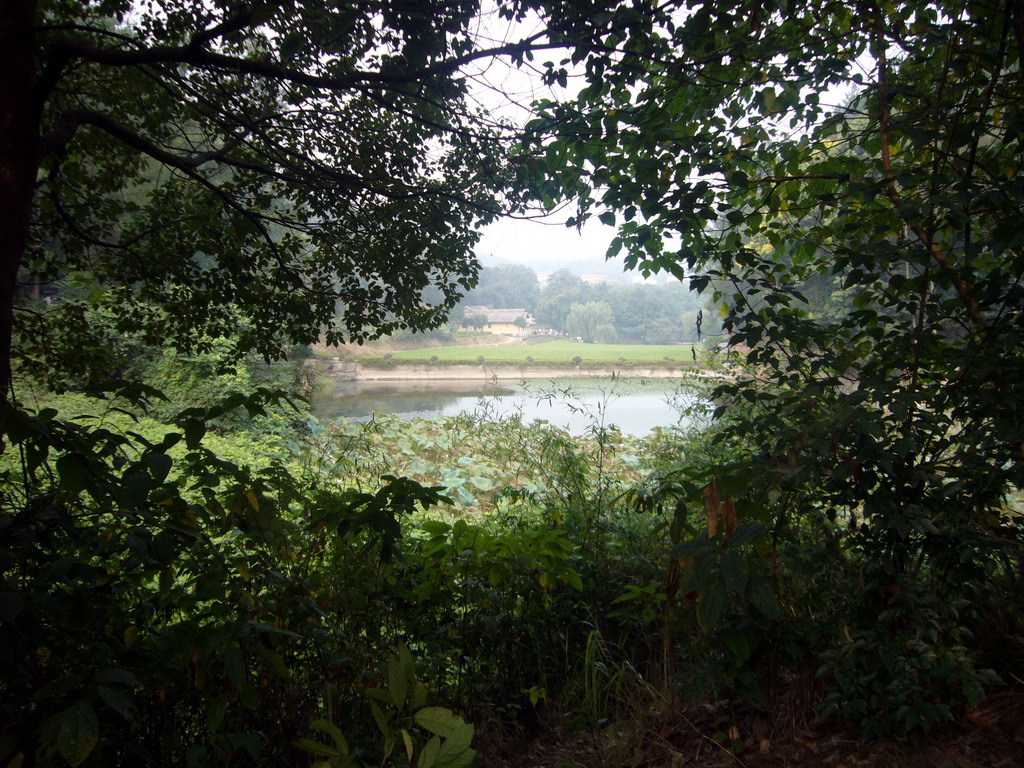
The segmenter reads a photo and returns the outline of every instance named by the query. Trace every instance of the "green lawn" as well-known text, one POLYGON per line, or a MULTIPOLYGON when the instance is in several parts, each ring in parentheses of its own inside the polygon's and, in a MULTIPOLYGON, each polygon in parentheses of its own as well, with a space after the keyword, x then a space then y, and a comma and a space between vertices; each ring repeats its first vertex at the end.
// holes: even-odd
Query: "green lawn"
POLYGON ((489 362, 514 362, 529 363, 528 357, 535 363, 570 363, 576 355, 585 363, 618 363, 622 361, 642 363, 671 362, 675 363, 692 362, 691 345, 609 345, 577 343, 565 340, 556 340, 550 342, 527 345, 434 347, 394 352, 393 359, 407 361, 428 361, 435 356, 441 361, 475 363, 481 355, 489 362))

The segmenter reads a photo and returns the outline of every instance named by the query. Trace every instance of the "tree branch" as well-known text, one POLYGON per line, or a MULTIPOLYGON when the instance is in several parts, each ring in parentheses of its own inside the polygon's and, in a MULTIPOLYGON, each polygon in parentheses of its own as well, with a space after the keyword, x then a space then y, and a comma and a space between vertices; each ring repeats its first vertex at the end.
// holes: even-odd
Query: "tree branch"
POLYGON ((186 64, 229 71, 240 74, 248 74, 332 91, 351 89, 369 85, 396 85, 417 82, 439 75, 449 74, 476 60, 562 47, 555 43, 537 43, 547 32, 540 32, 516 42, 486 49, 481 49, 417 70, 392 74, 377 72, 358 71, 346 76, 322 76, 288 68, 277 62, 246 59, 210 51, 202 46, 217 36, 213 31, 220 30, 218 34, 243 28, 246 25, 232 26, 225 23, 196 36, 185 46, 172 47, 166 46, 132 50, 100 48, 69 39, 57 41, 52 48, 67 57, 84 59, 96 63, 112 66, 130 66, 164 64, 186 64))
MULTIPOLYGON (((887 76, 886 40, 881 27, 882 12, 876 8, 878 19, 877 43, 878 73, 876 86, 879 94, 879 135, 881 146, 882 169, 886 178, 885 195, 898 211, 902 206, 902 198, 896 187, 892 170, 892 162, 889 139, 890 108, 887 89, 887 76)), ((988 329, 977 303, 970 291, 973 286, 964 279, 945 251, 936 244, 931 234, 919 225, 911 224, 909 228, 925 247, 946 276, 950 279, 969 316, 983 338, 987 335, 988 329)))
POLYGON ((274 240, 264 224, 262 216, 240 204, 211 181, 197 172, 196 168, 209 160, 208 153, 201 155, 184 156, 168 152, 153 144, 141 136, 105 115, 89 110, 67 110, 68 119, 77 120, 77 125, 89 124, 99 128, 128 146, 172 168, 177 169, 208 190, 228 208, 239 214, 255 227, 277 262, 280 268, 298 288, 307 291, 307 287, 295 270, 287 264, 274 240))
POLYGON ((197 154, 179 154, 166 151, 103 113, 92 110, 80 109, 68 109, 61 113, 54 129, 41 140, 41 156, 59 153, 73 138, 79 127, 87 124, 97 127, 127 145, 167 165, 183 170, 197 168, 207 162, 224 160, 228 152, 240 145, 245 139, 249 132, 248 128, 230 139, 219 149, 197 154))

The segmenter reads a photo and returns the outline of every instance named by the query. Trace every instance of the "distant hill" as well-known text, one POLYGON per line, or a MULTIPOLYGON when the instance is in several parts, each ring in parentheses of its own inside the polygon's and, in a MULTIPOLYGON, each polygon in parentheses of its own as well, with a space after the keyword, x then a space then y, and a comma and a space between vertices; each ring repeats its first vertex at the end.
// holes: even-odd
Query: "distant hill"
MULTIPOLYGON (((484 254, 479 256, 482 266, 491 267, 506 264, 523 264, 538 272, 551 272, 556 270, 565 269, 577 276, 592 275, 605 275, 611 281, 629 284, 634 282, 634 277, 640 274, 635 271, 626 271, 622 257, 617 258, 607 261, 598 256, 587 258, 569 259, 561 260, 540 266, 520 260, 507 259, 484 254)), ((666 276, 658 276, 658 282, 664 282, 666 276)))

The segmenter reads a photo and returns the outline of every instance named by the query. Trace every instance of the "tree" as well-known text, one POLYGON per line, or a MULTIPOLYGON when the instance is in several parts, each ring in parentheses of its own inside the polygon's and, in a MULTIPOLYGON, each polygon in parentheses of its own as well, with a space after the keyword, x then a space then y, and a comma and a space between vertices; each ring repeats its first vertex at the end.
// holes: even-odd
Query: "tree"
MULTIPOLYGON (((434 328, 476 279, 476 226, 520 202, 515 186, 522 167, 507 160, 502 128, 468 104, 462 67, 485 56, 523 56, 541 37, 486 49, 473 38, 474 1, 410 3, 234 2, 0 0, 0 495, 3 598, 0 665, 0 761, 30 764, 204 763, 238 758, 282 764, 298 731, 277 707, 259 735, 231 713, 256 703, 257 657, 283 682, 295 653, 308 659, 335 644, 329 634, 301 636, 318 602, 293 545, 323 552, 302 530, 330 531, 330 548, 350 546, 343 537, 372 518, 386 554, 400 528, 396 515, 444 500, 437 491, 394 477, 374 496, 296 483, 298 475, 251 449, 214 453, 215 431, 239 407, 256 420, 286 396, 222 372, 249 351, 277 359, 290 343, 365 339, 394 330, 434 328), (54 409, 23 410, 12 392, 12 346, 18 371, 64 387, 72 377, 110 400, 99 404, 102 420, 60 418, 54 409), (158 341, 174 346, 159 365, 170 385, 204 384, 194 403, 165 405, 157 420, 141 413, 155 389, 123 380, 133 353, 158 341), (59 291, 50 305, 33 296, 41 285, 59 291), (217 383, 253 390, 217 393, 217 383), (205 691, 237 690, 215 701, 205 691)), ((523 10, 505 5, 500 12, 508 20, 523 10)))
POLYGON ((571 305, 585 300, 587 286, 581 279, 566 270, 558 270, 551 275, 544 287, 536 306, 535 316, 540 324, 561 331, 565 330, 568 313, 571 305))
MULTIPOLYGON (((284 343, 356 341, 398 329, 422 329, 437 326, 475 279, 478 267, 471 253, 478 227, 515 202, 515 167, 506 162, 502 128, 468 106, 462 67, 485 56, 523 56, 540 37, 490 48, 479 46, 470 28, 475 2, 337 5, 323 2, 203 3, 159 2, 141 9, 126 0, 87 4, 3 0, 0 9, 0 268, 0 390, 8 391, 12 336, 21 365, 87 367, 91 352, 108 341, 97 324, 106 317, 113 334, 173 339, 180 348, 203 350, 215 336, 232 336, 238 349, 278 358, 284 343), (63 300, 48 310, 15 311, 19 292, 69 279, 88 283, 87 300, 63 300), (437 305, 420 302, 428 288, 441 292, 437 305)), ((521 10, 504 7, 501 13, 510 18, 521 10)))
POLYGON ((728 438, 747 448, 715 473, 752 517, 774 530, 773 540, 800 513, 845 551, 864 558, 863 585, 849 612, 832 617, 849 629, 822 657, 837 683, 825 702, 832 712, 861 719, 867 734, 926 726, 979 697, 985 672, 964 644, 963 625, 977 628, 989 619, 964 607, 993 587, 1008 599, 1013 570, 1021 566, 1020 530, 1003 512, 1003 499, 1024 481, 1019 425, 1024 406, 1024 254, 1022 158, 1024 154, 1024 5, 980 0, 966 3, 810 3, 794 14, 755 3, 705 4, 681 16, 666 6, 637 19, 624 4, 600 19, 576 19, 576 29, 601 38, 609 50, 627 40, 625 56, 598 47, 581 57, 588 83, 572 103, 549 103, 534 124, 533 154, 567 195, 579 195, 579 221, 595 215, 620 227, 610 253, 625 250, 627 265, 687 278, 724 308, 723 328, 733 343, 746 345, 752 374, 718 388, 714 397, 735 425, 728 438), (816 312, 800 287, 842 291, 843 311, 816 312), (867 673, 884 656, 901 677, 876 686, 867 673), (835 109, 841 86, 854 96, 835 109), (928 594, 945 595, 940 606, 927 601, 928 594), (669 236, 681 244, 668 253, 669 236))
POLYGON ((699 304, 698 296, 678 282, 664 285, 644 285, 622 286, 613 291, 608 300, 615 314, 615 325, 620 339, 644 343, 666 343, 678 340, 687 333, 687 328, 678 321, 688 308, 696 308, 699 304))
POLYGON ((614 344, 617 340, 617 334, 614 325, 610 323, 604 323, 595 327, 593 334, 593 339, 595 343, 602 344, 614 344))
POLYGON ((548 277, 543 290, 558 294, 564 294, 581 289, 585 284, 580 278, 567 269, 558 269, 548 277))
POLYGON ((526 266, 514 264, 507 264, 481 268, 478 285, 466 295, 463 301, 467 304, 477 304, 495 308, 525 308, 529 313, 534 310, 540 290, 535 271, 526 266))
POLYGON ((466 317, 465 308, 459 304, 449 313, 448 320, 448 327, 450 332, 453 333, 466 323, 466 317))
POLYGON ((575 303, 570 306, 565 326, 566 331, 570 336, 582 338, 584 342, 591 343, 597 341, 599 336, 603 339, 614 338, 615 334, 614 330, 612 310, 608 305, 602 302, 575 303))
POLYGON ((487 324, 487 316, 479 313, 475 313, 466 318, 466 323, 476 331, 481 331, 487 324))

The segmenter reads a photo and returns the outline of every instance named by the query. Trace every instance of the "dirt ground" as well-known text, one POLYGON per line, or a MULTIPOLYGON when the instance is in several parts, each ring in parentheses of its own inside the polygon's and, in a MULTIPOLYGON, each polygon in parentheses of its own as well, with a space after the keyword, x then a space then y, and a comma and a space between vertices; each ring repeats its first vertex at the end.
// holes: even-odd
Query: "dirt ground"
POLYGON ((963 722, 904 740, 858 741, 856 727, 820 717, 799 718, 787 712, 772 722, 724 703, 710 704, 582 732, 555 729, 533 739, 482 739, 480 750, 486 768, 817 768, 822 765, 831 768, 1024 768, 1024 688, 1019 686, 992 696, 981 707, 969 713, 963 722))

